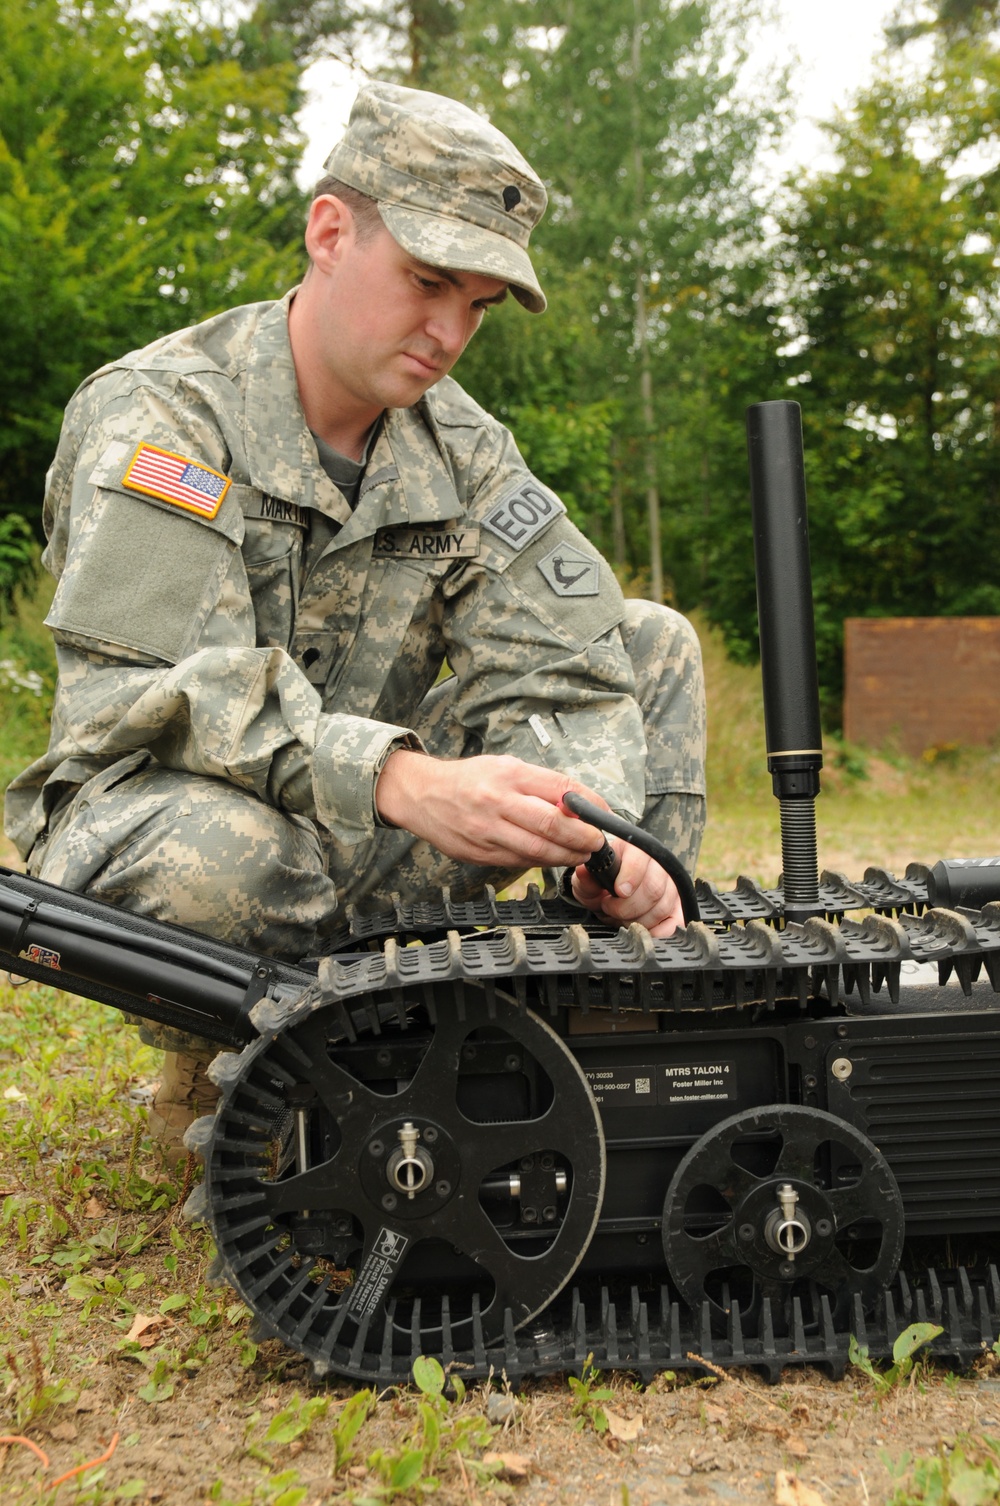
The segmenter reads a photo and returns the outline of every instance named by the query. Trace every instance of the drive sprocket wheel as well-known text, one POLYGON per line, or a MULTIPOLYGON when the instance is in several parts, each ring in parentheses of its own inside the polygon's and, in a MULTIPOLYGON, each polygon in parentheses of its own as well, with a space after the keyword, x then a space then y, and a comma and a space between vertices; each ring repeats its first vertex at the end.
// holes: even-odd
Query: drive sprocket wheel
POLYGON ((675 1172, 665 1198, 662 1231, 666 1264, 679 1293, 694 1311, 707 1301, 715 1317, 723 1320, 735 1299, 743 1313, 759 1312, 763 1300, 770 1299, 772 1316, 786 1312, 791 1296, 807 1297, 814 1315, 821 1296, 841 1315, 856 1292, 867 1307, 875 1302, 894 1276, 903 1248, 904 1216, 900 1192, 888 1163, 868 1138, 838 1117, 807 1106, 779 1105, 741 1112, 718 1123, 690 1148, 675 1172))
POLYGON ((479 1347, 540 1314, 573 1275, 593 1235, 604 1193, 605 1153, 600 1118, 588 1083, 565 1045, 545 1023, 504 996, 467 981, 459 993, 441 984, 392 1012, 365 999, 365 1012, 306 998, 279 1029, 213 1066, 224 1095, 216 1115, 188 1132, 207 1163, 203 1206, 218 1246, 217 1276, 228 1281, 256 1315, 258 1332, 279 1338, 311 1359, 318 1374, 334 1372, 360 1379, 405 1377, 415 1355, 479 1347))

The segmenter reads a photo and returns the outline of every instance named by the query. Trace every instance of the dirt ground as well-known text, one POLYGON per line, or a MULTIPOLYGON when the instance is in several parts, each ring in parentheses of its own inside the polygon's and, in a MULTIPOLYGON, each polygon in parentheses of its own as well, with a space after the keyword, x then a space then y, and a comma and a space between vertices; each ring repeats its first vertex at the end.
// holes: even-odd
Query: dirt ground
MULTIPOLYGON (((80 1285, 42 1265, 24 1266, 7 1240, 0 1254, 3 1336, 8 1380, 0 1422, 5 1433, 31 1441, 0 1444, 0 1499, 8 1506, 31 1502, 132 1500, 152 1506, 325 1506, 331 1502, 425 1499, 426 1490, 389 1492, 368 1462, 375 1450, 417 1446, 426 1441, 419 1395, 390 1391, 383 1394, 335 1473, 333 1434, 353 1391, 341 1384, 314 1390, 305 1364, 273 1341, 253 1355, 240 1317, 230 1322, 232 1294, 203 1287, 207 1241, 181 1228, 170 1213, 136 1256, 87 1266, 88 1291, 124 1289, 85 1316, 80 1285), (117 1437, 110 1459, 49 1492, 49 1482, 107 1454, 117 1437), (284 1441, 313 1398, 325 1398, 299 1436, 284 1441), (139 1341, 129 1341, 138 1319, 153 1319, 139 1341), (168 1311, 187 1293, 187 1306, 168 1311)), ((1000 1384, 989 1360, 971 1377, 921 1370, 879 1400, 871 1382, 855 1370, 837 1384, 811 1371, 789 1371, 772 1387, 748 1371, 697 1380, 661 1377, 643 1390, 629 1376, 599 1377, 581 1402, 561 1376, 529 1384, 516 1396, 497 1385, 472 1388, 462 1404, 446 1404, 441 1433, 478 1428, 477 1444, 464 1459, 442 1446, 432 1467, 440 1502, 515 1500, 531 1506, 594 1502, 596 1506, 654 1506, 658 1503, 775 1502, 780 1506, 851 1506, 888 1502, 906 1478, 910 1458, 949 1448, 966 1434, 1000 1436, 1000 1384), (484 1441, 503 1462, 495 1484, 476 1480, 484 1441), (605 1386, 614 1396, 594 1397, 605 1386)), ((130 1240, 145 1224, 140 1219, 125 1230, 130 1240)))

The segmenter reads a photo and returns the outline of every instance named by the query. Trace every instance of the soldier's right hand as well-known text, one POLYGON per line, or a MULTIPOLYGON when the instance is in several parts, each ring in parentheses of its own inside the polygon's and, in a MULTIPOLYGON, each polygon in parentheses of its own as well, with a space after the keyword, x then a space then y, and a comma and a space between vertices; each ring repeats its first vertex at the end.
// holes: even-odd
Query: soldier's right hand
POLYGON ((573 789, 607 810, 606 801, 567 775, 508 756, 483 755, 459 760, 446 760, 399 749, 387 759, 375 787, 375 804, 381 819, 424 838, 444 854, 461 862, 522 870, 537 866, 578 866, 603 845, 603 834, 564 811, 560 804, 563 794, 573 789))

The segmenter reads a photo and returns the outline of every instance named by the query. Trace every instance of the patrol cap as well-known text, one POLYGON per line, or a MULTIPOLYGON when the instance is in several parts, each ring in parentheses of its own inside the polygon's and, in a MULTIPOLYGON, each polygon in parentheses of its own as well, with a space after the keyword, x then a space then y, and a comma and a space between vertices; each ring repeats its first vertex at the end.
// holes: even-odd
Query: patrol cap
POLYGON ((345 134, 325 163, 326 172, 377 201, 383 221, 396 241, 412 255, 433 266, 506 280, 518 301, 531 312, 541 313, 547 305, 527 253, 528 237, 546 209, 547 195, 542 182, 510 141, 481 116, 460 103, 438 94, 377 82, 364 87, 356 97, 345 134))

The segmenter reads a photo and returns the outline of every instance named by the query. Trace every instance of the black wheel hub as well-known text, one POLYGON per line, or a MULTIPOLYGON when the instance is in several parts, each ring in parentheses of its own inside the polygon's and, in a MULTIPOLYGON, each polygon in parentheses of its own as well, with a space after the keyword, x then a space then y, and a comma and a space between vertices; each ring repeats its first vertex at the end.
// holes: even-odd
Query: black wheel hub
POLYGON ((360 1157, 357 1169, 359 1181, 373 1207, 380 1206, 384 1213, 400 1219, 414 1220, 431 1218, 450 1202, 461 1182, 461 1160, 454 1138, 443 1126, 420 1115, 410 1118, 397 1117, 375 1128, 360 1157), (413 1154, 407 1156, 407 1140, 413 1140, 413 1154))
POLYGON ((722 1320, 737 1289, 742 1310, 757 1310, 765 1297, 780 1310, 807 1286, 815 1294, 835 1295, 842 1308, 858 1292, 866 1304, 874 1302, 894 1275, 903 1248, 904 1220, 900 1193, 887 1162, 867 1137, 837 1117, 811 1108, 787 1105, 745 1111, 718 1123, 689 1150, 677 1169, 666 1194, 663 1221, 664 1252, 671 1277, 685 1301, 694 1309, 706 1301, 722 1320))

